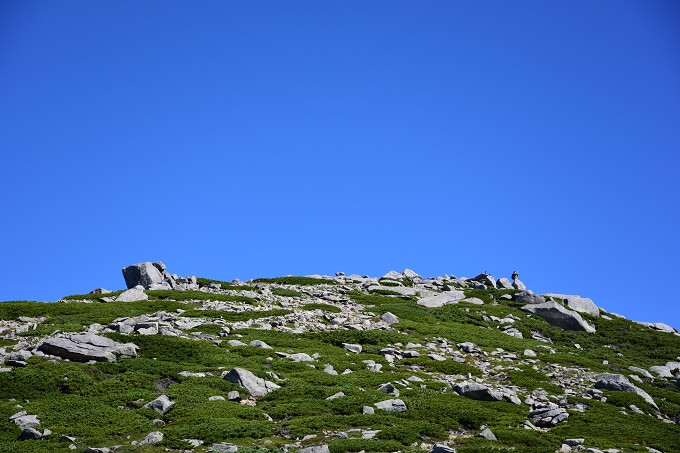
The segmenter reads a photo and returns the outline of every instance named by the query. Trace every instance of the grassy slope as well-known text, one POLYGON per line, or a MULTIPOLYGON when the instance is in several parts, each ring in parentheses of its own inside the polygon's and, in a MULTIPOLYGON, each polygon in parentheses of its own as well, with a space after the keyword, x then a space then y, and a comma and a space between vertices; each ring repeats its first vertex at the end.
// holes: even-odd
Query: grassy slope
MULTIPOLYGON (((270 350, 161 336, 109 336, 120 341, 134 341, 140 348, 140 357, 107 364, 52 363, 37 357, 30 359, 31 366, 0 374, 0 451, 68 451, 68 444, 57 442, 60 434, 77 436, 80 445, 107 446, 139 438, 158 429, 150 422, 158 417, 165 421, 163 444, 134 451, 161 451, 165 448, 189 448, 183 438, 201 438, 209 445, 213 442, 229 441, 251 446, 270 439, 274 448, 283 442, 277 435, 288 434, 297 436, 356 427, 382 430, 375 439, 338 439, 330 441, 331 451, 408 451, 414 443, 448 439, 449 430, 477 430, 487 424, 500 440, 492 443, 478 439, 460 439, 459 451, 554 451, 568 437, 585 437, 587 446, 624 448, 628 451, 643 451, 644 444, 666 452, 677 451, 680 428, 644 415, 624 415, 619 411, 631 404, 650 410, 636 395, 607 392, 608 403, 583 400, 590 408, 543 434, 519 428, 528 415, 528 407, 502 402, 483 402, 462 398, 449 391, 442 393, 443 384, 429 382, 400 393, 410 410, 401 414, 361 415, 361 407, 388 398, 374 389, 380 384, 415 375, 426 378, 424 371, 449 374, 480 374, 470 363, 438 362, 425 358, 404 360, 392 369, 378 352, 389 343, 422 343, 440 336, 451 342, 472 341, 489 353, 498 347, 517 354, 530 347, 538 353, 539 365, 583 366, 595 371, 619 372, 631 365, 647 367, 664 363, 680 354, 680 338, 655 332, 625 320, 588 319, 599 327, 595 334, 562 331, 519 310, 513 302, 490 304, 501 292, 470 292, 490 303, 483 306, 461 304, 428 310, 411 301, 379 295, 350 294, 355 301, 372 306, 369 311, 379 314, 389 311, 400 317, 399 331, 347 331, 297 334, 245 329, 237 332, 245 343, 253 339, 264 340, 278 351, 316 353, 322 355, 315 368, 274 355, 270 350), (219 378, 221 372, 237 365, 264 377, 271 371, 286 380, 282 388, 260 399, 254 408, 227 401, 208 401, 208 397, 242 389, 219 378), (19 431, 7 418, 17 411, 17 401, 57 434, 49 440, 17 442, 19 431), (154 384, 169 377, 178 383, 165 390, 178 404, 164 417, 140 407, 160 393, 154 384), (525 336, 524 341, 505 335, 482 317, 511 315, 521 318, 515 325, 525 336), (553 339, 554 355, 530 338, 532 332, 539 332, 553 339), (366 372, 362 360, 370 359, 383 364, 385 373, 366 372), (363 344, 363 354, 348 354, 340 345, 344 342, 363 344), (337 370, 352 369, 352 374, 331 376, 320 371, 328 363, 337 370), (183 378, 180 371, 210 371, 214 377, 183 378), (347 396, 329 402, 325 398, 341 390, 347 396)), ((44 334, 56 330, 79 331, 91 323, 107 324, 117 317, 180 309, 188 310, 185 315, 239 320, 271 314, 280 315, 287 311, 243 313, 201 312, 195 305, 177 302, 205 298, 205 293, 150 291, 153 300, 135 303, 37 303, 21 302, 0 304, 0 319, 15 319, 20 316, 47 316, 47 321, 25 335, 44 334)), ((647 382, 641 386, 656 398, 665 414, 680 417, 680 390, 672 385, 647 382)), ((508 382, 529 390, 541 387, 553 392, 559 391, 542 372, 525 365, 507 374, 508 382)), ((265 282, 308 286, 310 279, 269 279, 265 282)), ((193 330, 210 331, 208 325, 193 330)), ((329 308, 323 305, 308 308, 329 308)))

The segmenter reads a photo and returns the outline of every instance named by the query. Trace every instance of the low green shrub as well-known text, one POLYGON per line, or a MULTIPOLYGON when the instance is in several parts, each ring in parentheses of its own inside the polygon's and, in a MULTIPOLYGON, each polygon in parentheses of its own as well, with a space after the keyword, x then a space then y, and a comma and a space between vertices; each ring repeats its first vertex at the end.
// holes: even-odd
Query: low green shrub
POLYGON ((329 285, 336 285, 339 283, 335 280, 323 278, 304 277, 296 276, 285 276, 287 277, 265 278, 259 278, 254 280, 254 282, 259 283, 273 283, 285 285, 310 286, 320 285, 324 284, 329 285))
POLYGON ((278 287, 275 287, 271 289, 271 290, 274 295, 289 297, 301 297, 304 295, 303 294, 297 291, 291 289, 278 287))

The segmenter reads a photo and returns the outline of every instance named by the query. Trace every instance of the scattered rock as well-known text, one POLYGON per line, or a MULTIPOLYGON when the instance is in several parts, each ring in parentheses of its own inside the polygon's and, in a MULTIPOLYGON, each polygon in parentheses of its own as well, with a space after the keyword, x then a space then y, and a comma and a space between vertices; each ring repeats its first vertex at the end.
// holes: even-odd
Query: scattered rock
POLYGON ((358 344, 356 344, 342 343, 342 347, 346 350, 350 352, 358 354, 362 352, 362 346, 358 344))
POLYGON ((157 431, 156 432, 152 432, 148 434, 145 438, 139 441, 133 441, 132 444, 137 446, 160 443, 163 439, 165 435, 161 432, 157 431))
POLYGON ((271 349, 273 348, 263 341, 259 340, 254 340, 249 343, 249 346, 261 348, 266 349, 271 349))
POLYGON ((37 440, 43 438, 43 434, 35 428, 27 427, 22 430, 22 431, 19 437, 19 440, 37 440))
POLYGON ((399 323, 399 321, 398 317, 390 312, 386 312, 381 316, 381 320, 382 320, 388 324, 391 325, 399 323))
POLYGON ((493 432, 488 428, 485 428, 479 435, 479 437, 481 437, 487 440, 492 441, 496 441, 497 439, 493 432))
POLYGON ((162 395, 157 398, 144 405, 143 407, 152 409, 158 413, 162 415, 166 414, 175 406, 175 402, 170 400, 170 398, 166 395, 162 395))
POLYGON ((374 404, 378 409, 383 410, 389 412, 403 412, 407 411, 407 407, 404 402, 400 399, 392 399, 379 402, 374 404))
POLYGON ((400 393, 398 389, 391 383, 386 383, 380 385, 377 390, 384 393, 393 395, 394 396, 398 397, 400 393))
POLYGON ((465 342, 461 343, 458 343, 457 346, 458 348, 467 353, 472 353, 477 350, 477 346, 474 343, 470 342, 465 342))
POLYGON ((345 396, 344 392, 338 392, 326 398, 326 400, 332 400, 343 397, 345 396))
POLYGON ((146 322, 144 323, 137 323, 134 327, 134 332, 141 335, 157 335, 159 332, 159 324, 156 322, 146 322))
POLYGON ((503 401, 503 395, 499 392, 491 390, 488 386, 481 384, 470 382, 461 382, 463 383, 453 385, 453 390, 460 395, 472 399, 484 401, 503 401))
POLYGON ((540 427, 550 427, 564 421, 569 417, 569 413, 563 408, 551 402, 547 402, 545 403, 538 403, 534 405, 532 410, 529 415, 533 424, 540 427))
POLYGON ((280 386, 274 383, 258 377, 248 370, 241 368, 233 368, 232 370, 224 374, 223 378, 228 381, 246 388, 252 396, 261 396, 280 388, 280 386))
POLYGON ((297 353, 293 354, 287 355, 287 359, 288 358, 295 362, 314 362, 315 360, 313 357, 306 353, 297 353))

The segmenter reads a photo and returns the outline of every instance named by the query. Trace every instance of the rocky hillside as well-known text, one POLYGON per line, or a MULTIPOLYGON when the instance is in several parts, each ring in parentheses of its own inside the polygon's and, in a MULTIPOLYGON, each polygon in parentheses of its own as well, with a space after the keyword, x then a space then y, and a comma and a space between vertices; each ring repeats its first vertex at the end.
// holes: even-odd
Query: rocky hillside
POLYGON ((351 275, 264 278, 242 283, 171 275, 161 262, 136 264, 122 269, 127 290, 111 292, 101 288, 84 295, 70 295, 55 303, 5 302, 0 307, 0 452, 112 451, 315 452, 471 451, 558 452, 667 452, 680 451, 680 334, 665 324, 637 323, 598 308, 592 300, 573 295, 532 293, 514 273, 510 279, 481 274, 473 278, 439 277, 423 278, 413 271, 391 272, 379 278, 351 275))

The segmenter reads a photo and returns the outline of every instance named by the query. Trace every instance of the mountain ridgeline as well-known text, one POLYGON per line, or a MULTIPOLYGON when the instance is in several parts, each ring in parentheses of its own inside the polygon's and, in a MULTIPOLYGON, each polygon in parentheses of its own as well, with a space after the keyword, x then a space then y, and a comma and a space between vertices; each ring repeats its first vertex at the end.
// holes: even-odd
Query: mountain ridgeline
POLYGON ((564 294, 534 294, 513 272, 510 279, 481 274, 471 279, 446 275, 426 279, 409 269, 376 277, 349 275, 260 278, 245 282, 171 275, 162 262, 144 262, 123 268, 126 290, 111 291, 99 287, 87 294, 69 295, 54 303, 15 301, 0 303, 0 452, 159 452, 163 451, 228 452, 595 452, 680 452, 680 334, 667 324, 633 322, 599 308, 590 298, 564 294))

